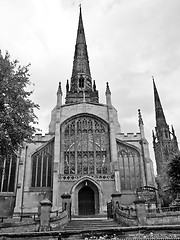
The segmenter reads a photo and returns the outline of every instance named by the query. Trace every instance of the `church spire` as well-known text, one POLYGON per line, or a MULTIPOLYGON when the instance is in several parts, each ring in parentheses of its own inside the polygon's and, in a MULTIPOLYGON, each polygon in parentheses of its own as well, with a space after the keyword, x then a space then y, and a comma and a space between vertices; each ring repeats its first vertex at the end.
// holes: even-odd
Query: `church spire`
POLYGON ((66 104, 72 103, 83 102, 83 93, 85 93, 86 98, 86 102, 94 102, 98 103, 99 102, 98 91, 92 85, 92 81, 90 69, 89 64, 88 54, 86 42, 85 33, 83 23, 81 5, 80 7, 79 18, 77 34, 76 41, 74 56, 73 66, 71 79, 70 86, 66 94, 66 104))
MULTIPOLYGON (((84 84, 84 85, 85 86, 80 86, 80 88, 85 87, 92 88, 92 83, 90 70, 88 56, 86 41, 84 29, 83 24, 82 16, 81 5, 80 7, 79 20, 77 34, 75 49, 73 67, 72 73, 71 84, 72 84, 78 80, 79 78, 83 77, 85 81, 84 83, 85 83, 87 80, 88 84, 84 84)), ((71 87, 73 87, 76 89, 77 86, 72 85, 71 87)))
POLYGON ((79 19, 78 28, 76 41, 76 45, 78 43, 80 43, 86 44, 85 34, 83 24, 82 15, 81 4, 80 7, 79 19))
POLYGON ((154 77, 152 77, 153 81, 154 95, 155 108, 156 120, 156 127, 159 128, 166 127, 167 125, 163 109, 161 103, 157 89, 155 84, 154 77))
POLYGON ((160 197, 162 201, 165 204, 167 204, 166 192, 169 187, 170 187, 169 183, 169 179, 167 173, 168 164, 170 161, 174 156, 174 154, 178 152, 178 145, 176 137, 174 137, 174 131, 172 128, 172 134, 169 129, 169 125, 166 122, 165 116, 163 110, 159 96, 155 83, 154 78, 153 79, 154 97, 155 107, 156 121, 155 134, 153 131, 153 144, 157 169, 157 182, 158 188, 159 188, 162 195, 160 197), (173 134, 173 138, 171 137, 173 134))

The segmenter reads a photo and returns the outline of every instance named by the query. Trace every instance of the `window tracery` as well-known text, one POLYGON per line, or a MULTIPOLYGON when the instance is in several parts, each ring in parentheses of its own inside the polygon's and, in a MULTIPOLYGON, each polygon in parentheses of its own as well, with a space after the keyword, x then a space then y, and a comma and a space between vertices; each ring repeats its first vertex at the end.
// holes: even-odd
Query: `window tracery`
POLYGON ((51 177, 52 166, 53 154, 53 142, 51 142, 45 146, 32 155, 31 160, 32 158, 32 177, 31 186, 34 187, 51 187, 52 182, 51 177))
POLYGON ((120 173, 121 183, 121 189, 124 190, 135 190, 135 189, 140 187, 141 185, 141 170, 140 157, 140 153, 136 150, 128 146, 118 143, 118 157, 120 173))
POLYGON ((110 170, 109 162, 110 164, 109 145, 108 125, 101 121, 90 117, 81 116, 68 122, 63 126, 62 130, 62 137, 64 164, 64 174, 109 174, 110 170))
POLYGON ((3 159, 3 160, 0 167, 0 192, 14 192, 15 188, 16 171, 17 163, 17 157, 14 153, 12 156, 8 156, 7 158, 3 159))

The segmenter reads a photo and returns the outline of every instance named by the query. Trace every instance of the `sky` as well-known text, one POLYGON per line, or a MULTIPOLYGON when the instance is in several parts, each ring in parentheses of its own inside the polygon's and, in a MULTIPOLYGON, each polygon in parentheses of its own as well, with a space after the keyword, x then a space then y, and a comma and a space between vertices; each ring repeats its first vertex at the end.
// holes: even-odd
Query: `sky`
POLYGON ((179 141, 180 139, 180 60, 180 0, 37 0, 0 0, 0 34, 0 48, 4 54, 6 50, 10 53, 12 60, 18 59, 21 65, 30 65, 30 80, 34 82, 32 100, 40 105, 40 110, 35 112, 39 119, 39 127, 43 134, 48 132, 48 126, 50 122, 50 114, 56 103, 56 94, 59 80, 61 81, 63 92, 63 102, 65 97, 65 87, 67 79, 71 78, 73 60, 79 15, 79 3, 82 7, 82 14, 88 51, 92 79, 95 80, 101 103, 105 103, 105 94, 106 82, 109 82, 112 98, 112 103, 117 110, 122 133, 139 132, 138 125, 138 109, 141 109, 144 123, 146 137, 149 142, 151 158, 154 162, 152 142, 152 131, 155 127, 155 117, 153 91, 152 76, 154 77, 166 118, 168 124, 174 126, 179 141))

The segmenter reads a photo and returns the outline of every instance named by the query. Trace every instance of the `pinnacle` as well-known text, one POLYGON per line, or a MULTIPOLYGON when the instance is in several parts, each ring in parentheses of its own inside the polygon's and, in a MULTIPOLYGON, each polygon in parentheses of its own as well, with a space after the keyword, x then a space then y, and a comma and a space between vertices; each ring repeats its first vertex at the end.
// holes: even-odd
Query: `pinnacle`
POLYGON ((58 91, 56 92, 62 94, 61 82, 59 82, 58 91))
POLYGON ((144 125, 141 113, 141 111, 142 110, 138 109, 138 114, 139 122, 139 126, 142 125, 144 125))
POLYGON ((109 83, 107 81, 106 86, 106 94, 111 94, 110 88, 109 87, 109 83))

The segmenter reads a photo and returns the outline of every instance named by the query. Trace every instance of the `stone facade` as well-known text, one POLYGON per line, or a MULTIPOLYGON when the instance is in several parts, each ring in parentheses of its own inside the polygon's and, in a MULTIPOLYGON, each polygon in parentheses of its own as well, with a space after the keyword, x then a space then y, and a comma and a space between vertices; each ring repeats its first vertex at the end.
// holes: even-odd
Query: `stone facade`
POLYGON ((142 117, 139 109, 139 133, 135 134, 130 133, 126 134, 122 133, 117 116, 117 111, 112 104, 111 99, 111 91, 107 82, 105 95, 106 99, 106 104, 99 103, 98 91, 96 89, 96 83, 92 82, 81 11, 80 9, 79 21, 71 81, 66 84, 66 99, 65 104, 62 104, 62 95, 61 84, 59 84, 57 95, 57 103, 51 113, 51 120, 49 126, 49 133, 44 136, 37 134, 34 138, 32 144, 24 144, 24 148, 20 151, 19 162, 17 168, 17 186, 15 192, 15 204, 14 213, 17 214, 25 212, 36 212, 41 201, 46 198, 52 202, 52 209, 60 208, 62 204, 61 194, 67 193, 71 195, 71 207, 73 215, 81 215, 104 214, 107 210, 107 202, 111 200, 111 195, 114 193, 122 194, 121 200, 121 204, 127 205, 131 205, 136 197, 136 189, 143 186, 155 186, 153 166, 149 154, 149 150, 148 143, 145 137, 142 117))

